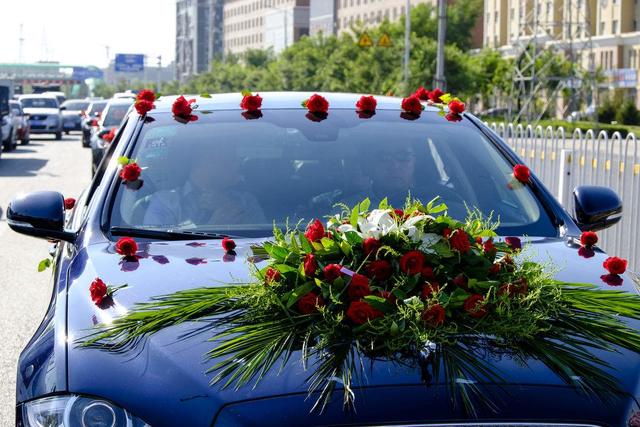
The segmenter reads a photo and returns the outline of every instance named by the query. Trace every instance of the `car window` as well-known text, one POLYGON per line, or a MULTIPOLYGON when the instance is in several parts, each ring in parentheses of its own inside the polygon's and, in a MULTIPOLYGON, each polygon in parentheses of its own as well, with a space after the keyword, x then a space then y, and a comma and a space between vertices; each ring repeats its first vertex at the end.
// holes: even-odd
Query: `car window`
POLYGON ((68 110, 85 110, 89 107, 89 102, 68 101, 66 101, 61 105, 64 107, 68 110))
POLYGON ((12 103, 11 102, 10 106, 12 114, 17 115, 22 115, 22 112, 20 106, 16 104, 12 103))
POLYGON ((103 127, 110 127, 119 126, 126 115, 130 105, 110 105, 104 117, 103 127))
POLYGON ((199 115, 198 120, 185 125, 176 121, 168 114, 155 114, 145 123, 130 157, 136 159, 142 169, 142 188, 119 187, 111 217, 111 225, 165 229, 190 228, 252 236, 270 235, 274 222, 281 225, 309 220, 339 210, 339 202, 351 206, 368 197, 375 207, 384 197, 395 206, 402 206, 408 195, 426 202, 439 195, 449 207, 449 213, 461 219, 466 218, 467 208, 475 208, 499 221, 501 233, 555 236, 557 232, 546 212, 530 189, 512 182, 512 166, 477 128, 466 119, 453 124, 434 112, 425 112, 419 120, 412 121, 401 118, 398 111, 380 110, 371 120, 361 119, 352 111, 334 110, 321 122, 310 121, 301 110, 268 110, 260 120, 246 120, 238 111, 219 111, 199 115))
POLYGON ((52 98, 25 98, 20 101, 23 107, 24 108, 58 108, 59 105, 56 99, 52 98))
POLYGON ((103 111, 106 105, 106 101, 104 102, 95 102, 91 103, 88 109, 87 113, 94 113, 98 112, 98 113, 103 111))

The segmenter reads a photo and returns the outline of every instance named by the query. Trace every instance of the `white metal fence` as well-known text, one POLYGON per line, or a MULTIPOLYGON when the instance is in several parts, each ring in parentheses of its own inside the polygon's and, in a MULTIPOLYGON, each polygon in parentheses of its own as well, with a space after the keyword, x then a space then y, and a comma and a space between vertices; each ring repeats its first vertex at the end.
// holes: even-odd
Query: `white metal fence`
POLYGON ((617 225, 599 233, 601 246, 609 253, 628 258, 632 270, 640 271, 640 250, 637 243, 640 227, 640 143, 632 132, 624 138, 616 131, 610 138, 605 131, 596 132, 591 130, 584 132, 577 128, 572 134, 566 134, 564 128, 537 127, 499 123, 491 123, 490 127, 507 142, 545 184, 568 211, 573 214, 573 188, 580 185, 597 185, 610 187, 617 192, 623 201, 623 218, 617 225))

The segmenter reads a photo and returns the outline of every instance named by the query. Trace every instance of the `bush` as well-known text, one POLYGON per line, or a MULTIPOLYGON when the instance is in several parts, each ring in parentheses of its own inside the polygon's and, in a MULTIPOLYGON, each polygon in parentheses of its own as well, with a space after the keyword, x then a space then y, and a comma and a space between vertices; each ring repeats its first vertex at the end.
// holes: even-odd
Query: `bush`
POLYGON ((597 112, 598 120, 600 123, 604 123, 609 124, 615 120, 616 114, 616 110, 614 105, 608 98, 598 107, 597 112))
POLYGON ((627 125, 636 125, 640 123, 640 114, 633 101, 629 100, 623 103, 616 113, 616 122, 627 125))

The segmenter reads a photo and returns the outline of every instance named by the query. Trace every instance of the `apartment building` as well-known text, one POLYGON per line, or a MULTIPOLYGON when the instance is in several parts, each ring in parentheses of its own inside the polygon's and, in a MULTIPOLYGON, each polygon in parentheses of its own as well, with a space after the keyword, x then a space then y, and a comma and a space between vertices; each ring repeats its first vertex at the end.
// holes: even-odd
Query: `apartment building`
POLYGON ((224 32, 223 51, 239 54, 250 48, 259 49, 272 48, 277 53, 309 33, 309 0, 226 0, 223 8, 224 32))
POLYGON ((176 58, 175 62, 176 78, 182 82, 186 81, 189 77, 209 69, 209 64, 213 58, 222 54, 222 10, 223 0, 176 0, 176 58))
POLYGON ((640 83, 637 72, 640 68, 640 2, 636 0, 485 0, 483 17, 484 23, 483 47, 499 49, 505 56, 515 56, 535 33, 543 48, 553 46, 560 49, 566 49, 570 46, 574 51, 577 59, 585 69, 601 69, 606 79, 600 85, 601 90, 626 89, 629 96, 635 97, 640 106, 640 83))

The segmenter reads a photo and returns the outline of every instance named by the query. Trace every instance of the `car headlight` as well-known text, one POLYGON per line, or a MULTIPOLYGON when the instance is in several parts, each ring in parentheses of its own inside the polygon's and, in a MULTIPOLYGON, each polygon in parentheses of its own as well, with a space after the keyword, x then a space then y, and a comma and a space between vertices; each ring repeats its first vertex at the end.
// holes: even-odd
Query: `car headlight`
POLYGON ((134 416, 124 409, 106 400, 95 398, 72 395, 67 396, 57 396, 47 397, 24 403, 22 409, 22 418, 25 427, 118 427, 150 427, 145 422, 134 416))

